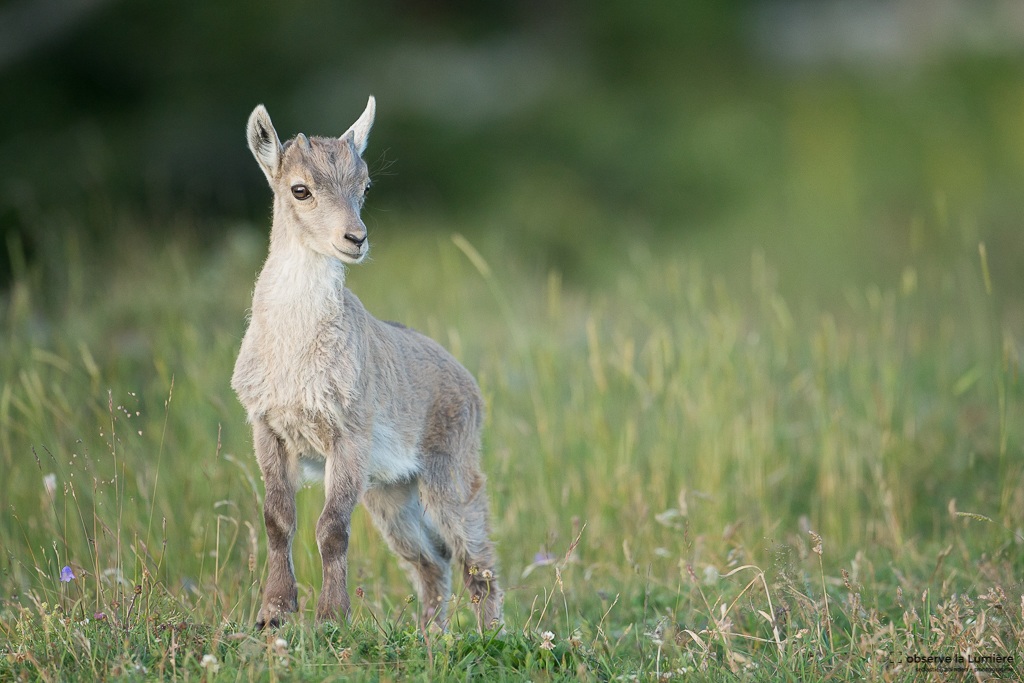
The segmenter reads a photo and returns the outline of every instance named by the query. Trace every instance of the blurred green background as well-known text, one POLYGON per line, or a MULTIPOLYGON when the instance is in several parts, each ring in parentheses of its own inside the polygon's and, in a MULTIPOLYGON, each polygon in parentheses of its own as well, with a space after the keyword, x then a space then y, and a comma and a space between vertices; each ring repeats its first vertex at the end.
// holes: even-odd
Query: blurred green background
POLYGON ((101 262, 114 241, 188 238, 213 247, 233 227, 267 231, 270 195, 244 144, 243 125, 254 104, 265 102, 281 135, 341 133, 359 113, 369 93, 378 97, 378 117, 367 156, 377 181, 366 215, 372 232, 461 231, 490 252, 506 254, 540 273, 557 269, 569 283, 592 283, 629 249, 697 251, 722 268, 759 250, 781 270, 783 291, 818 291, 831 283, 896 282, 909 260, 987 242, 1002 292, 1019 292, 1024 260, 1019 235, 1024 193, 1024 20, 1017 2, 745 1, 502 3, 415 0, 375 2, 129 2, 109 0, 13 0, 0 5, 0 159, 0 275, 6 283, 24 266, 42 274, 59 301, 69 248, 101 262))

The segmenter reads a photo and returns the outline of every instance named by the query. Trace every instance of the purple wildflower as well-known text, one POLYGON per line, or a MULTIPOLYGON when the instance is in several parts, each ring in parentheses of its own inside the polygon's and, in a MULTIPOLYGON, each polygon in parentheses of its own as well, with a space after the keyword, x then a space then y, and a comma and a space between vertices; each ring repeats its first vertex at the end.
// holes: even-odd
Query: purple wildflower
POLYGON ((72 570, 68 565, 62 568, 60 575, 60 581, 66 583, 70 582, 76 578, 76 577, 72 570))

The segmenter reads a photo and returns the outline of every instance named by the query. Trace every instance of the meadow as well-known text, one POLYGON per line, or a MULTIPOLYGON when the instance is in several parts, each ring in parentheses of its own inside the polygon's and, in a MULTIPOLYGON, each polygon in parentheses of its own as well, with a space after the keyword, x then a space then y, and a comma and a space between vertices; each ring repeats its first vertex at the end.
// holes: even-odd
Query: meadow
POLYGON ((404 321, 443 342, 476 374, 489 404, 484 453, 506 594, 506 635, 477 634, 464 598, 454 586, 455 619, 444 637, 418 633, 410 586, 361 510, 355 518, 349 571, 355 606, 351 624, 314 625, 311 611, 321 578, 312 525, 324 497, 316 486, 301 492, 295 552, 302 613, 276 633, 252 630, 263 571, 262 488, 242 411, 227 386, 254 278, 266 246, 254 231, 233 230, 210 252, 179 242, 123 245, 104 268, 69 247, 63 303, 46 302, 47 284, 24 271, 6 302, 0 372, 0 446, 3 470, 0 679, 347 680, 437 679, 646 680, 686 676, 704 680, 919 679, 1022 675, 1022 512, 1020 306, 999 296, 983 243, 964 243, 950 258, 919 256, 890 281, 834 288, 831 293, 784 294, 772 263, 756 251, 723 270, 713 257, 641 243, 630 245, 592 288, 567 285, 555 270, 543 272, 493 240, 481 247, 456 233, 378 234, 371 262, 349 270, 349 285, 378 316, 404 321), (947 664, 915 661, 914 657, 950 657, 947 664))

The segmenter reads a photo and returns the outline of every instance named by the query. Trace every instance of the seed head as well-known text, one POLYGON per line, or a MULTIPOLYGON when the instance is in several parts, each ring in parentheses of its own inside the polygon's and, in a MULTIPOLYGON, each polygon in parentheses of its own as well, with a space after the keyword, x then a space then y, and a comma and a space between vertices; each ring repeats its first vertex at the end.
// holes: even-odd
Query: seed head
POLYGON ((814 544, 812 547, 812 551, 820 556, 824 555, 823 554, 823 543, 822 539, 820 535, 813 531, 808 531, 811 537, 814 544))

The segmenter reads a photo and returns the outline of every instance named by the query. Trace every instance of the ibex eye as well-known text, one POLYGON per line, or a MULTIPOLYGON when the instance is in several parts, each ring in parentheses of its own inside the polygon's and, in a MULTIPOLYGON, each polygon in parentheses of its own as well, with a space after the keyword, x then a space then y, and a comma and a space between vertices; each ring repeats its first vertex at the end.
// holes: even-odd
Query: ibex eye
POLYGON ((308 199, 312 196, 307 186, 301 184, 297 184, 290 187, 294 197, 299 200, 304 200, 308 199))

